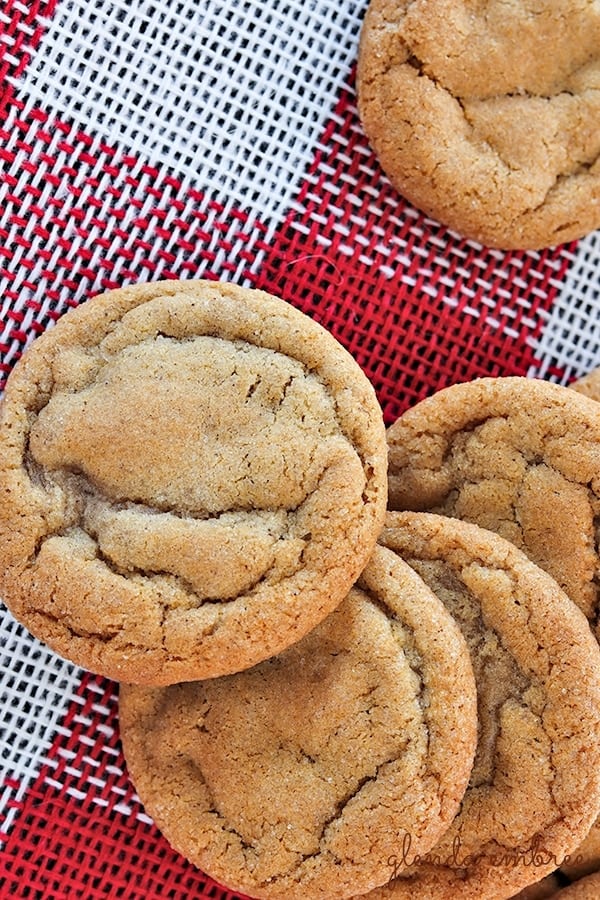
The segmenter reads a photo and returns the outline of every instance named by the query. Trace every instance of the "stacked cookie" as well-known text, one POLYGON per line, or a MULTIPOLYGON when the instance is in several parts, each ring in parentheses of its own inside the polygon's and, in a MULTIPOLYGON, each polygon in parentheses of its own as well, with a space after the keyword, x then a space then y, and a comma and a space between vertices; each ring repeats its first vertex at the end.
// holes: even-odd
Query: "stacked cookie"
POLYGON ((306 637, 276 657, 237 675, 159 689, 123 685, 120 703, 121 733, 129 769, 141 797, 169 840, 183 854, 226 886, 260 898, 348 898, 390 880, 390 860, 399 855, 399 836, 410 838, 410 853, 424 854, 435 844, 453 820, 470 776, 476 737, 476 698, 472 671, 463 638, 447 610, 410 567, 385 548, 378 547, 359 581, 336 611, 306 637))
POLYGON ((588 717, 598 689, 597 649, 582 617, 554 581, 526 558, 516 547, 486 530, 452 518, 424 513, 390 513, 380 541, 407 561, 443 601, 458 622, 469 646, 477 683, 479 724, 478 745, 471 777, 459 814, 433 851, 373 897, 509 897, 521 887, 552 871, 566 854, 575 850, 581 825, 581 781, 574 773, 594 760, 598 751, 595 713, 588 717), (582 732, 582 713, 587 722, 582 732))
POLYGON ((600 490, 600 421, 595 403, 566 389, 522 379, 491 379, 444 391, 405 414, 386 434, 373 389, 355 362, 326 331, 276 297, 214 282, 166 282, 113 291, 68 314, 30 349, 9 378, 0 425, 0 587, 12 611, 38 637, 79 665, 121 681, 121 733, 128 766, 144 804, 175 848, 224 884, 255 897, 335 900, 357 896, 504 898, 555 870, 585 837, 600 809, 600 650, 587 622, 596 615, 594 518, 600 490), (386 516, 388 443, 391 511, 386 516))
MULTIPOLYGON (((401 417, 388 431, 390 506, 399 509, 428 510, 413 516, 439 515, 467 520, 505 537, 552 575, 587 618, 592 632, 599 638, 598 623, 599 600, 597 583, 598 563, 597 513, 600 500, 600 434, 599 409, 594 399, 595 373, 574 386, 578 393, 543 382, 517 378, 487 379, 455 386, 430 397, 401 417)), ((598 869, 597 821, 582 845, 569 852, 572 858, 561 862, 559 875, 574 879, 598 869)), ((581 762, 573 768, 579 772, 596 751, 592 741, 580 748, 581 762)))
POLYGON ((561 900, 596 900, 600 895, 600 873, 595 873, 581 879, 570 885, 559 890, 556 894, 548 895, 557 897, 561 900))

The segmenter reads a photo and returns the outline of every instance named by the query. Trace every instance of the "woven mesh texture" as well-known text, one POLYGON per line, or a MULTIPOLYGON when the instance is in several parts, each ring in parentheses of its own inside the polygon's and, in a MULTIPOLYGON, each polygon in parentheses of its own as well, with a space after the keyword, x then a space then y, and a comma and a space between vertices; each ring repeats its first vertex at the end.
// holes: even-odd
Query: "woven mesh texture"
POLYGON ((2 100, 9 86, 17 81, 23 73, 43 34, 49 23, 56 4, 56 0, 9 0, 4 0, 0 9, 0 101, 2 100))
MULTIPOLYGON (((538 253, 501 253, 462 240, 404 203, 383 176, 357 121, 352 72, 364 3, 312 1, 308 4, 173 0, 163 2, 5 0, 0 11, 0 375, 4 379, 29 342, 71 307, 102 290, 144 279, 205 277, 261 287, 281 295, 326 326, 351 351, 373 381, 388 422, 421 397, 448 384, 483 375, 528 374, 565 382, 600 363, 600 242, 596 234, 578 244, 538 253)), ((208 898, 230 900, 234 898, 172 851, 147 817, 128 780, 119 743, 115 684, 87 675, 53 655, 2 612, 0 839, 0 898, 208 898)))
POLYGON ((0 289, 2 320, 0 374, 4 378, 29 341, 59 315, 91 294, 134 281, 174 277, 232 278, 242 282, 264 243, 265 228, 256 217, 221 203, 162 170, 36 108, 26 119, 18 103, 13 104, 10 120, 0 130, 0 156, 4 171, 0 192, 0 206, 5 210, 0 223, 0 289))
POLYGON ((287 192, 287 185, 310 159, 312 147, 330 111, 332 94, 348 73, 355 56, 358 24, 356 4, 318 0, 306 4, 297 0, 240 0, 234 4, 213 0, 198 4, 184 1, 131 3, 126 0, 74 0, 59 5, 48 29, 43 51, 36 55, 28 73, 27 96, 82 127, 91 121, 107 140, 120 143, 134 153, 194 177, 197 172, 220 193, 262 209, 275 209, 287 192))
POLYGON ((585 374, 600 365, 600 233, 596 232, 579 242, 575 252, 571 255, 571 261, 555 302, 550 311, 544 314, 545 325, 536 344, 536 353, 541 361, 537 375, 567 384, 573 379, 585 374))
POLYGON ((423 396, 455 382, 488 375, 533 374, 542 364, 534 352, 543 324, 556 299, 574 252, 568 248, 539 252, 503 253, 458 238, 402 201, 382 174, 359 125, 353 92, 347 89, 341 97, 312 166, 275 245, 263 260, 257 284, 297 304, 331 330, 367 371, 376 388, 388 423, 423 396))
POLYGON ((21 773, 36 773, 52 742, 55 730, 65 716, 71 694, 80 682, 80 670, 60 659, 28 635, 14 620, 5 609, 0 609, 0 632, 3 641, 0 652, 1 666, 2 705, 0 709, 0 754, 2 769, 6 774, 5 782, 0 785, 0 843, 3 835, 8 832, 27 788, 27 780, 20 781, 21 773))
POLYGON ((128 900, 149 900, 156 897, 232 900, 240 896, 217 885, 172 850, 144 813, 124 771, 118 735, 116 686, 110 682, 85 675, 72 695, 69 709, 57 732, 54 749, 23 800, 11 799, 10 804, 19 814, 0 857, 0 883, 3 897, 86 898, 124 898, 128 900))

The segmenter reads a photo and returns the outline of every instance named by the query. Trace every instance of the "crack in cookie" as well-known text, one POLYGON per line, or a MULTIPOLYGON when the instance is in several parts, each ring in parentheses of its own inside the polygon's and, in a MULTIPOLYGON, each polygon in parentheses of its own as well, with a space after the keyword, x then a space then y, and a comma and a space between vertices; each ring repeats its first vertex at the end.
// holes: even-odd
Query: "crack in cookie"
POLYGON ((430 511, 470 521, 501 535, 526 552, 534 562, 550 573, 589 619, 598 636, 600 551, 597 523, 600 512, 600 415, 595 402, 568 389, 539 380, 512 377, 477 380, 469 384, 456 385, 421 402, 398 419, 387 432, 390 449, 389 483, 391 508, 430 511))

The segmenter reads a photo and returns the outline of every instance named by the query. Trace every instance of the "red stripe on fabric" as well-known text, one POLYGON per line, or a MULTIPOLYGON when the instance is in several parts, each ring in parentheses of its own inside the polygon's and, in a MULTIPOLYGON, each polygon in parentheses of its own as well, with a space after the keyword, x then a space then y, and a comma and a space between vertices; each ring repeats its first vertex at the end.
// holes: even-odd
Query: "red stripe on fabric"
POLYGON ((424 396, 452 383, 482 376, 525 374, 537 364, 530 343, 543 326, 540 313, 550 309, 569 263, 567 255, 556 249, 538 253, 489 251, 462 240, 410 207, 386 181, 360 127, 351 89, 343 93, 298 198, 264 260, 255 285, 278 294, 303 309, 335 334, 365 369, 375 386, 388 423, 424 396))
POLYGON ((22 898, 35 896, 60 900, 64 898, 125 898, 129 900, 148 900, 167 896, 173 900, 205 900, 243 900, 242 896, 219 886, 172 850, 154 826, 139 817, 143 811, 124 769, 118 733, 116 684, 90 675, 84 678, 38 777, 20 805, 21 810, 0 853, 0 883, 3 897, 22 898))
POLYGON ((0 277, 6 280, 5 297, 34 312, 27 317, 29 332, 15 327, 8 335, 13 347, 3 346, 0 362, 0 390, 32 332, 42 330, 70 305, 77 305, 70 293, 82 299, 130 281, 201 277, 217 280, 229 273, 245 277, 257 254, 264 249, 265 224, 242 210, 228 207, 195 188, 189 189, 169 172, 148 166, 129 154, 124 155, 79 131, 72 135, 67 125, 38 109, 33 114, 23 115, 14 126, 28 141, 16 141, 3 151, 4 180, 12 189, 7 193, 0 236, 0 277), (45 297, 44 310, 28 293, 45 297))

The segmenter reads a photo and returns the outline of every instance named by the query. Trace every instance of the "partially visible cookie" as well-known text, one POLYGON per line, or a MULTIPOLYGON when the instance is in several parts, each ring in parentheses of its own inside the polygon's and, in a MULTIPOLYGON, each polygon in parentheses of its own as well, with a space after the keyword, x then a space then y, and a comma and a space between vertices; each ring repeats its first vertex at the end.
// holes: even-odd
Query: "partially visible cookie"
POLYGON ((598 619, 600 563, 597 524, 600 508, 600 405, 569 389, 536 379, 507 377, 481 379, 444 389, 409 409, 388 429, 390 508, 436 512, 470 521, 499 534, 526 552, 531 559, 551 574, 596 627, 598 619))
MULTIPOLYGON (((589 835, 575 854, 575 862, 564 865, 560 868, 571 877, 581 877, 589 872, 597 870, 600 866, 600 821, 597 821, 591 830, 589 835)), ((600 402, 600 366, 570 384, 569 388, 578 392, 597 402, 600 402)))
POLYGON ((168 281, 114 290, 70 312, 32 345, 9 377, 0 417, 0 591, 15 616, 58 653, 95 672, 135 683, 160 684, 215 676, 251 666, 301 638, 341 602, 369 559, 385 514, 387 456, 382 415, 372 387, 354 360, 327 331, 287 303, 264 293, 216 283, 168 281))
POLYGON ((158 688, 121 686, 120 728, 128 769, 146 809, 176 850, 231 889, 256 897, 306 900, 344 898, 388 881, 391 858, 406 835, 417 853, 425 852, 433 845, 455 816, 470 774, 476 739, 476 694, 469 653, 456 623, 415 572, 390 551, 378 547, 358 585, 332 615, 286 652, 244 672, 222 678, 158 688))
POLYGON ((458 622, 470 647, 478 693, 479 739, 471 780, 458 815, 431 853, 414 861, 414 866, 369 896, 369 900, 413 900, 419 896, 431 900, 477 900, 507 897, 552 872, 585 835, 600 808, 600 650, 583 615, 545 572, 507 541, 470 523, 424 513, 389 513, 380 542, 406 560, 440 598, 458 622))
POLYGON ((600 401, 600 367, 594 369, 568 386, 570 388, 596 401, 600 401))
POLYGON ((401 193, 419 208, 462 234, 490 246, 506 248, 541 248, 578 238, 600 226, 600 8, 584 0, 553 0, 512 4, 508 13, 502 0, 477 4, 461 0, 371 0, 362 29, 357 77, 358 105, 364 129, 388 177, 401 193))
POLYGON ((539 881, 525 888, 516 895, 513 896, 512 900, 548 900, 548 898, 554 897, 561 888, 561 883, 556 875, 552 874, 539 881))
POLYGON ((559 900, 597 900, 600 896, 600 873, 596 873, 587 876, 560 890, 554 896, 559 900))

